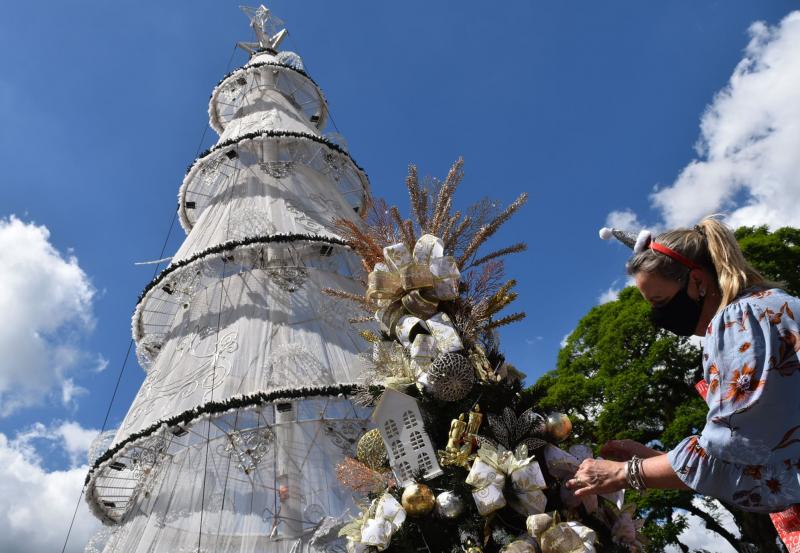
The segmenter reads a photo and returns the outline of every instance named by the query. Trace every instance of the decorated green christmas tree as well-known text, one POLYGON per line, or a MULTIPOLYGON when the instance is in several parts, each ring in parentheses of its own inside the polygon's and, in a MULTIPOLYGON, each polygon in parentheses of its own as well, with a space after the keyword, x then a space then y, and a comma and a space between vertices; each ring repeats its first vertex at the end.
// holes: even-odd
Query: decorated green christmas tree
POLYGON ((352 322, 365 325, 360 334, 374 346, 356 401, 373 408, 373 428, 360 437, 355 457, 338 464, 338 478, 361 498, 362 512, 341 530, 351 552, 460 552, 557 553, 640 550, 644 544, 631 508, 623 504, 623 493, 578 498, 563 485, 593 452, 587 445, 573 444, 565 450, 555 445, 570 439, 571 423, 565 414, 540 412, 522 392, 522 373, 506 362, 500 350, 497 329, 525 318, 525 313, 503 314, 516 297, 514 280, 505 280, 503 257, 527 249, 523 242, 482 254, 481 247, 526 203, 525 193, 503 211, 487 199, 462 212, 453 210, 453 196, 463 176, 462 159, 455 163, 444 181, 419 181, 415 166, 411 166, 406 183, 410 197, 411 217, 404 219, 398 209, 378 200, 362 213, 362 221, 338 220, 339 233, 359 256, 368 275, 364 297, 337 289, 326 289, 327 294, 351 301, 364 309, 364 315, 352 322))

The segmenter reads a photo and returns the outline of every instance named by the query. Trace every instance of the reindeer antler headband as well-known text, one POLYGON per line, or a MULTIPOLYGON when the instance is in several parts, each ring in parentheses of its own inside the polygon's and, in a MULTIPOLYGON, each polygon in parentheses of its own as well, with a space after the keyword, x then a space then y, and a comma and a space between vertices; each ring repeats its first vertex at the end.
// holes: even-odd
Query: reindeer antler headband
POLYGON ((692 270, 697 269, 701 269, 700 265, 689 259, 678 252, 660 243, 653 240, 652 234, 649 230, 643 229, 636 237, 631 233, 617 229, 605 227, 599 230, 600 239, 609 240, 612 236, 630 248, 637 254, 649 249, 653 250, 669 257, 692 270))

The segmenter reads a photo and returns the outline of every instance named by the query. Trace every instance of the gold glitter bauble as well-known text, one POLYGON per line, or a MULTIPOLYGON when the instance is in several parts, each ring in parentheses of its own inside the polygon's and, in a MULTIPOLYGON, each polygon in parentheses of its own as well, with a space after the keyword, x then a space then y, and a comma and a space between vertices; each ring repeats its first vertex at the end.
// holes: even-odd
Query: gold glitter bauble
POLYGON ((377 470, 388 465, 388 456, 386 448, 378 429, 373 429, 365 433, 359 440, 356 449, 356 459, 361 462, 373 470, 377 470))
POLYGON ((548 415, 546 425, 547 432, 552 438, 558 442, 562 441, 570 435, 572 431, 572 424, 569 418, 566 414, 556 412, 548 415))
POLYGON ((423 516, 431 512, 435 505, 435 496, 429 487, 424 484, 415 483, 406 487, 403 492, 401 499, 401 503, 406 512, 409 516, 416 517, 423 516))

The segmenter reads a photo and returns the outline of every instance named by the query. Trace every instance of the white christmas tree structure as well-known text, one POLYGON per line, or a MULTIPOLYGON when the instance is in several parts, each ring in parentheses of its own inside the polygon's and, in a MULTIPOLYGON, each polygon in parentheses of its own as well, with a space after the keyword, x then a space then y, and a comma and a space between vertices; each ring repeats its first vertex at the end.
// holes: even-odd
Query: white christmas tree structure
POLYGON ((332 221, 337 218, 356 220, 368 197, 368 178, 342 145, 320 134, 329 116, 325 99, 295 53, 277 51, 287 31, 279 27, 264 6, 248 11, 258 41, 240 44, 251 54, 248 63, 223 78, 213 91, 209 107, 210 126, 220 134, 219 141, 192 164, 179 190, 179 217, 188 235, 169 265, 144 291, 133 315, 133 335, 146 378, 113 440, 96 451, 84 492, 93 512, 106 524, 115 528, 103 549, 93 540, 89 550, 130 553, 223 552, 250 553, 340 551, 335 522, 353 508, 350 493, 336 481, 335 466, 346 455, 353 457, 356 441, 368 426, 368 412, 353 405, 347 396, 359 379, 365 343, 347 321, 355 315, 349 306, 322 293, 328 286, 362 295, 360 264, 338 235, 332 221))

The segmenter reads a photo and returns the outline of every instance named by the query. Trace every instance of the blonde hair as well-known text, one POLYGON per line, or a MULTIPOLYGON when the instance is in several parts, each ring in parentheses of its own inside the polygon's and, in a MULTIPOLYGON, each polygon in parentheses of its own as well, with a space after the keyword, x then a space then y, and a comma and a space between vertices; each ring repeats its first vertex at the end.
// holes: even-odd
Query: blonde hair
MULTIPOLYGON (((748 287, 780 287, 780 285, 766 280, 745 258, 731 229, 714 216, 709 216, 700 221, 693 229, 675 229, 658 235, 654 240, 676 251, 706 269, 716 279, 721 296, 720 309, 728 305, 748 287)), ((630 276, 642 271, 657 273, 667 278, 682 280, 688 275, 690 269, 668 256, 648 248, 632 257, 627 264, 627 270, 630 276)))

